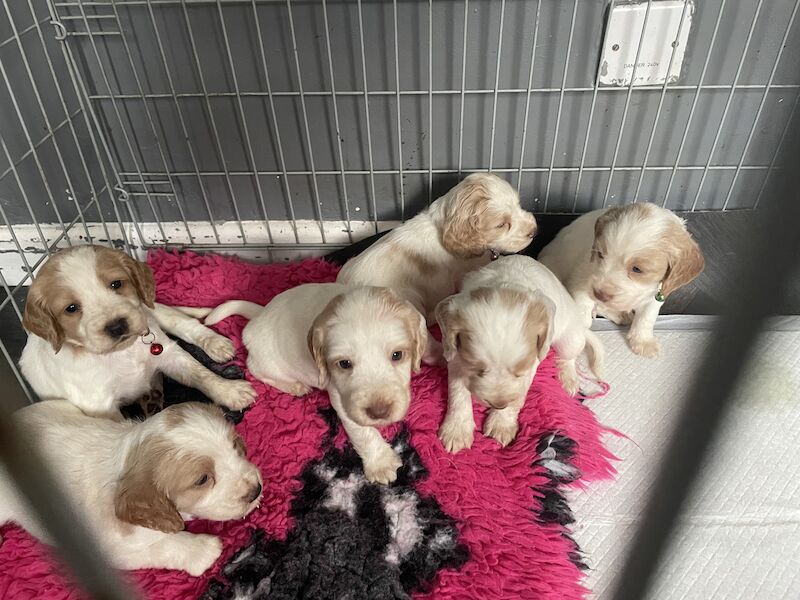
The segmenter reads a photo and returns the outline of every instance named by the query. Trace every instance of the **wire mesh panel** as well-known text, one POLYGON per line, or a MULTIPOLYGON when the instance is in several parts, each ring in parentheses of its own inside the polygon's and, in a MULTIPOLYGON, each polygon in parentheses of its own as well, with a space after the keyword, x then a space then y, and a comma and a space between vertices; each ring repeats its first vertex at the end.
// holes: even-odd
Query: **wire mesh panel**
POLYGON ((645 198, 681 210, 751 208, 758 205, 770 167, 799 95, 789 68, 798 58, 795 0, 773 2, 687 1, 684 10, 695 13, 683 74, 677 83, 644 87, 604 87, 597 85, 597 63, 607 2, 583 0, 462 0, 427 2, 176 0, 54 1, 53 7, 123 187, 136 236, 146 244, 175 243, 198 246, 308 245, 344 243, 415 214, 466 171, 492 168, 520 187, 526 205, 538 211, 571 212, 645 198))
MULTIPOLYGON (((0 321, 7 324, 22 322, 21 297, 36 268, 55 248, 88 242, 113 243, 122 248, 128 248, 128 242, 120 226, 113 196, 116 177, 97 147, 101 142, 87 112, 82 84, 74 75, 58 39, 64 32, 53 27, 50 7, 41 0, 3 0, 0 12, 0 191, 0 285, 0 321)), ((16 371, 11 356, 16 354, 24 337, 20 329, 6 328, 0 343, 0 351, 16 371), (8 329, 21 335, 5 335, 8 329)))

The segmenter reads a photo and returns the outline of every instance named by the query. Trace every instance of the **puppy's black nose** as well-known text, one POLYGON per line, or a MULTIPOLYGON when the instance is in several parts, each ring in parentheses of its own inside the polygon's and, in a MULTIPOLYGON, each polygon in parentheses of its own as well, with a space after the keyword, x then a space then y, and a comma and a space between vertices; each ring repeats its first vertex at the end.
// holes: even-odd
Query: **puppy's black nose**
POLYGON ((261 494, 263 488, 261 483, 257 483, 256 486, 251 493, 249 497, 248 502, 254 502, 261 494))
POLYGON ((391 413, 392 405, 386 402, 376 402, 366 408, 366 413, 369 418, 376 420, 381 420, 387 418, 391 413))
POLYGON ((127 334, 129 330, 128 322, 124 317, 105 324, 105 332, 112 338, 117 339, 127 334))

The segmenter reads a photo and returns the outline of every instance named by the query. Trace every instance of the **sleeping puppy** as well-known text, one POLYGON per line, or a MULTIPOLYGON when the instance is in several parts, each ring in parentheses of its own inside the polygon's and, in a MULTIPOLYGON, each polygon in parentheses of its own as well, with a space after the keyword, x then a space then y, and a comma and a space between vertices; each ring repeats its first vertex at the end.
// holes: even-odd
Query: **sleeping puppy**
POLYGON ((248 350, 247 367, 254 377, 282 391, 297 396, 305 395, 313 388, 325 389, 356 451, 363 461, 365 475, 371 481, 387 483, 396 480, 396 470, 403 462, 375 428, 404 419, 410 403, 410 376, 419 370, 427 333, 425 321, 409 302, 401 299, 388 289, 375 287, 351 287, 333 283, 301 285, 279 294, 265 307, 250 302, 234 301, 223 304, 208 315, 205 323, 213 324, 232 314, 239 314, 251 319, 243 332, 243 341, 248 350))
POLYGON ((441 328, 445 357, 448 362, 448 409, 438 435, 448 451, 455 452, 472 446, 474 426, 471 395, 490 409, 482 431, 505 446, 515 438, 518 430, 518 418, 539 363, 544 359, 552 345, 556 351, 560 380, 570 395, 578 391, 578 380, 575 359, 586 348, 591 370, 599 377, 603 354, 602 345, 584 322, 576 303, 555 276, 534 259, 524 256, 511 256, 500 258, 466 277, 461 292, 441 302, 436 309, 436 317, 441 328))
POLYGON ((24 312, 23 325, 30 334, 20 361, 21 371, 41 399, 66 399, 89 415, 120 419, 119 407, 137 400, 149 392, 160 372, 183 384, 198 389, 216 402, 232 410, 242 409, 254 401, 255 393, 248 382, 223 379, 202 366, 165 334, 164 329, 200 347, 214 360, 224 361, 232 358, 234 349, 230 341, 173 308, 154 303, 155 291, 153 276, 148 266, 131 258, 122 252, 99 246, 81 246, 59 251, 43 265, 30 288, 24 312))
POLYGON ((580 306, 587 324, 595 314, 603 316, 618 324, 631 324, 627 339, 634 353, 647 357, 657 357, 660 348, 652 330, 662 304, 669 294, 693 280, 704 269, 704 259, 699 247, 687 231, 683 220, 670 211, 651 203, 636 203, 587 213, 562 230, 552 242, 542 250, 538 258, 563 282, 580 306))
MULTIPOLYGON (((465 274, 482 266, 500 254, 516 253, 528 246, 536 232, 536 222, 532 214, 522 209, 517 191, 504 180, 494 174, 481 172, 471 174, 419 214, 385 236, 343 266, 337 277, 338 283, 382 286, 390 288, 410 302, 432 323, 434 309, 438 302, 457 291, 465 274)), ((441 348, 429 337, 431 348, 425 362, 436 362, 441 348)))
MULTIPOLYGON (((143 422, 117 422, 89 417, 70 403, 57 400, 36 403, 16 412, 13 418, 27 442, 36 448, 113 565, 121 569, 160 568, 182 570, 198 577, 215 563, 223 547, 217 536, 184 532, 184 521, 193 518, 221 521, 244 518, 259 504, 263 482, 258 469, 247 460, 244 443, 216 406, 195 403, 173 405, 143 422)), ((47 543, 48 536, 25 506, 4 468, 0 465, 0 524, 14 522, 47 543)))

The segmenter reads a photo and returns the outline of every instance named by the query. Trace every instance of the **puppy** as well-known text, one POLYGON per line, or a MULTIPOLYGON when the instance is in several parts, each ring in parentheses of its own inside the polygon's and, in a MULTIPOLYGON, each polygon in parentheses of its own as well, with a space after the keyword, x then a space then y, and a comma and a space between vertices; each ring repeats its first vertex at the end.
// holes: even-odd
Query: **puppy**
POLYGON ((419 370, 427 333, 425 320, 413 306, 386 288, 370 287, 350 287, 334 283, 301 285, 279 294, 265 307, 242 301, 232 301, 218 307, 206 319, 206 323, 213 324, 232 314, 239 314, 251 319, 243 332, 243 340, 248 350, 247 366, 253 376, 282 391, 297 396, 305 395, 313 388, 325 389, 356 451, 363 461, 365 475, 371 481, 386 483, 396 480, 396 470, 403 462, 375 428, 404 419, 410 402, 410 376, 419 370))
MULTIPOLYGON (((434 309, 438 302, 457 291, 465 274, 482 266, 500 254, 516 253, 529 245, 537 229, 534 216, 520 207, 519 194, 507 182, 493 173, 472 173, 419 214, 382 238, 361 254, 348 262, 338 273, 337 283, 371 285, 388 287, 410 302, 432 323, 434 309)), ((429 337, 431 349, 424 362, 437 362, 440 349, 437 342, 429 337)))
POLYGON ((592 370, 599 378, 603 354, 602 346, 583 321, 578 307, 567 291, 554 275, 534 259, 524 256, 510 256, 501 258, 465 277, 462 292, 441 302, 436 309, 437 320, 441 328, 445 357, 448 362, 448 409, 438 435, 448 451, 455 452, 472 446, 474 427, 471 394, 490 409, 482 431, 505 446, 515 438, 518 430, 518 418, 539 363, 544 359, 552 345, 556 350, 560 381, 571 395, 579 389, 575 361, 585 347, 592 370))
POLYGON ((122 252, 99 246, 80 246, 58 252, 43 265, 30 288, 24 312, 23 325, 30 334, 20 361, 21 371, 41 399, 66 399, 89 415, 120 419, 119 407, 148 394, 159 372, 201 391, 214 401, 233 410, 243 409, 254 401, 256 394, 248 382, 223 379, 202 366, 167 336, 162 328, 204 349, 212 359, 223 361, 232 358, 234 349, 229 341, 176 309, 154 303, 155 289, 152 273, 147 265, 134 260, 122 252))
POLYGON ((704 269, 704 259, 700 249, 687 231, 683 220, 670 211, 651 203, 636 203, 590 212, 580 217, 560 232, 552 242, 541 251, 538 259, 561 280, 581 307, 586 323, 595 315, 603 316, 618 324, 631 324, 627 339, 634 353, 647 357, 656 357, 661 349, 652 331, 661 306, 669 294, 693 280, 704 269))
MULTIPOLYGON (((215 406, 193 403, 175 405, 142 422, 117 422, 85 416, 77 407, 63 401, 44 401, 15 412, 14 420, 29 444, 38 451, 113 565, 121 569, 158 568, 183 570, 197 577, 214 564, 223 549, 217 536, 184 532, 184 520, 197 518, 221 521, 244 518, 259 504, 263 482, 258 469, 246 459, 245 444, 215 406)), ((14 522, 47 543, 48 536, 28 509, 4 469, 0 465, 0 524, 14 522)))

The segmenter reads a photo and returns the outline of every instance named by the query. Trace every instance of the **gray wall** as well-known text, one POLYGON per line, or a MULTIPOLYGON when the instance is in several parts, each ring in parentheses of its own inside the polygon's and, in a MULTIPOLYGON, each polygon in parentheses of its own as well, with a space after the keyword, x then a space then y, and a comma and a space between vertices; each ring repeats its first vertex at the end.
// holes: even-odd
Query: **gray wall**
MULTIPOLYGON (((77 143, 66 126, 53 138, 64 147, 79 204, 92 200, 89 180, 99 189, 118 176, 128 190, 139 221, 209 220, 262 219, 314 218, 393 219, 419 211, 429 201, 428 170, 433 169, 430 194, 433 198, 457 180, 461 148, 461 170, 499 168, 520 189, 526 205, 542 212, 580 211, 634 199, 651 131, 656 131, 639 196, 679 209, 753 208, 798 95, 799 24, 794 23, 770 88, 766 87, 796 0, 763 1, 735 88, 731 91, 758 3, 754 0, 727 0, 713 48, 709 47, 722 0, 699 0, 681 81, 668 89, 656 124, 661 88, 632 91, 608 197, 605 193, 627 97, 626 90, 598 90, 580 183, 577 188, 592 101, 606 0, 577 0, 572 48, 567 43, 575 4, 570 0, 541 0, 523 166, 527 171, 518 179, 531 53, 539 3, 534 0, 508 0, 504 3, 502 41, 498 45, 502 1, 469 0, 465 78, 462 82, 465 1, 433 2, 430 46, 428 2, 397 1, 399 68, 395 67, 393 2, 364 1, 362 12, 373 174, 370 170, 357 2, 327 2, 333 81, 330 73, 322 2, 291 2, 299 68, 296 63, 286 2, 186 2, 118 2, 58 7, 57 11, 70 35, 63 49, 45 24, 47 53, 57 62, 57 81, 68 93, 68 107, 80 107, 67 68, 70 59, 97 115, 115 171, 104 180, 92 147, 84 111, 76 113, 77 143), (397 128, 396 72, 400 78, 400 140, 397 128), (341 146, 337 145, 332 83, 335 87, 341 146), (692 114, 704 61, 710 51, 710 61, 692 114), (88 169, 84 170, 76 149, 86 148, 88 169), (686 142, 678 162, 678 149, 686 130, 686 142), (268 96, 265 62, 273 95, 268 96), (277 147, 276 122, 283 153, 277 147), (754 120, 763 98, 762 116, 754 120), (462 85, 465 89, 461 130, 462 85), (303 103, 309 127, 304 126, 303 103)), ((0 56, 29 128, 41 135, 46 129, 15 42, 0 46, 0 56)), ((22 36, 35 79, 45 90, 45 107, 54 122, 64 119, 36 30, 22 36)), ((0 85, 0 131, 14 160, 30 149, 4 85, 0 85)), ((76 214, 63 191, 69 187, 50 140, 39 150, 46 178, 67 220, 76 214)), ((39 221, 53 220, 36 162, 29 155, 17 168, 39 221)), ((14 224, 32 221, 13 172, 0 179, 0 202, 14 224)), ((9 1, 19 30, 31 23, 26 0, 9 1)), ((107 219, 115 218, 108 193, 99 198, 107 219)), ((0 43, 13 35, 0 15, 0 43)), ((0 174, 7 170, 8 157, 0 153, 0 174)), ((35 1, 40 18, 47 16, 45 4, 35 1)))

